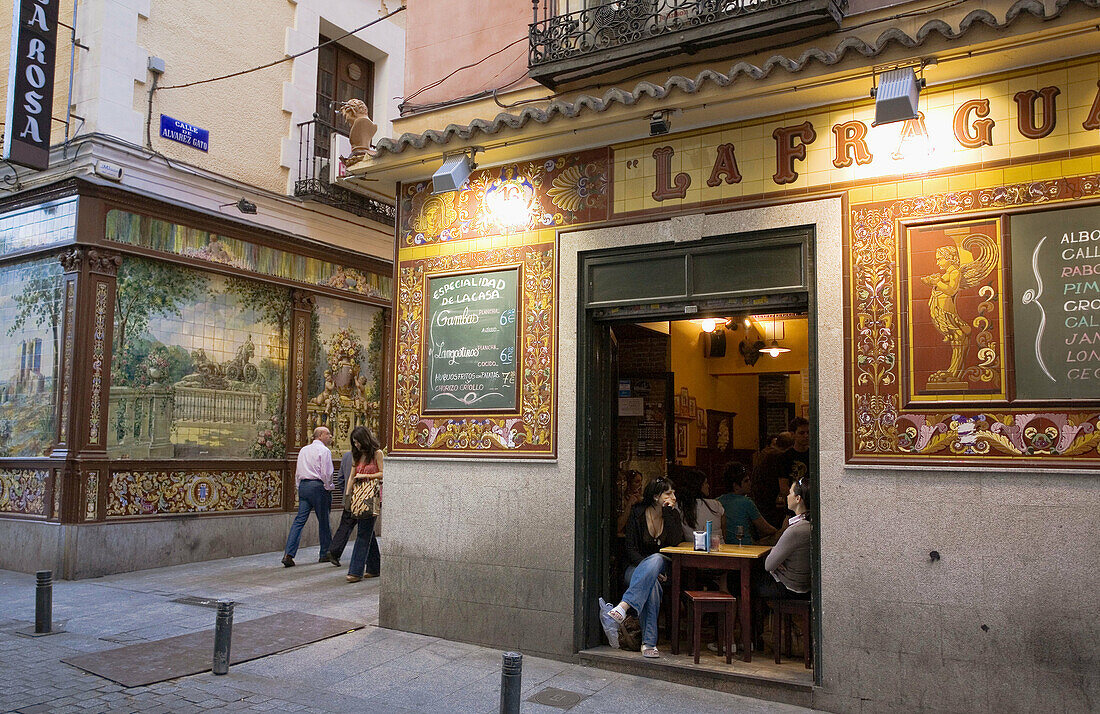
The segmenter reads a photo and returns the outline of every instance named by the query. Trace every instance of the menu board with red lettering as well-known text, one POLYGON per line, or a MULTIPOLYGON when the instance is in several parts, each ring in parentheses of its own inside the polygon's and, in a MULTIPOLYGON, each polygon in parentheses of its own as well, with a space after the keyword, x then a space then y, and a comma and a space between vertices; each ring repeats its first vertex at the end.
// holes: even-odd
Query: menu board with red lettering
POLYGON ((1100 205, 1039 212, 1011 217, 1011 226, 1015 376, 1015 395, 1017 400, 1100 400, 1100 205))

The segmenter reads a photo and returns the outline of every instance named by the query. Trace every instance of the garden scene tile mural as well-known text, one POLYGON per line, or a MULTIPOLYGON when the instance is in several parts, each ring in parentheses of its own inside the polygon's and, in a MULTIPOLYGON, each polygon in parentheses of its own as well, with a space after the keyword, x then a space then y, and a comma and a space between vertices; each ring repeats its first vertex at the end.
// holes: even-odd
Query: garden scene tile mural
POLYGON ((234 277, 227 277, 158 262, 128 257, 120 268, 114 317, 114 342, 107 451, 112 458, 280 458, 286 453, 282 422, 291 302, 290 290, 234 277))

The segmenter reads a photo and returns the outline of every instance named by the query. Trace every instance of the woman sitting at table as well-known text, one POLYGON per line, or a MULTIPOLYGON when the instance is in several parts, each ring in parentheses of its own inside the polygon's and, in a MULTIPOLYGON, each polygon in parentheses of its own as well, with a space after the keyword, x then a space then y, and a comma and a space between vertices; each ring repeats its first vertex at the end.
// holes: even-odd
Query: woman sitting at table
POLYGON ((671 482, 663 478, 657 478, 646 485, 641 502, 633 507, 625 529, 627 558, 630 564, 625 571, 624 579, 628 582, 628 587, 618 605, 611 609, 600 597, 600 618, 611 647, 618 648, 618 628, 631 608, 637 612, 642 630, 642 643, 641 652, 644 657, 655 658, 661 656, 657 650, 658 626, 657 621, 663 594, 662 585, 667 579, 668 559, 658 552, 662 548, 679 544, 683 536, 680 514, 676 507, 676 496, 671 482))
POLYGON ((717 500, 709 498, 709 487, 706 476, 703 472, 695 469, 683 469, 674 475, 679 490, 678 497, 683 520, 684 540, 693 541, 693 531, 705 531, 707 521, 712 521, 712 538, 714 543, 720 546, 723 542, 723 534, 725 530, 725 513, 723 505, 717 500))
POLYGON ((787 497, 787 507, 795 513, 775 545, 767 556, 764 564, 766 575, 755 580, 753 589, 754 631, 759 639, 762 632, 765 601, 771 599, 805 599, 809 597, 811 581, 811 540, 812 526, 808 519, 810 489, 807 479, 799 479, 791 487, 787 497))

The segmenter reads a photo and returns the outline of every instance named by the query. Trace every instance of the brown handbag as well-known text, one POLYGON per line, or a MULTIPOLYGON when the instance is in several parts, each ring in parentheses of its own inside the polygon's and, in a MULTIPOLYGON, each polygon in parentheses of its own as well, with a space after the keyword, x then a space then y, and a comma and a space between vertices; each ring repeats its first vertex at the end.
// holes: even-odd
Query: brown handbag
MULTIPOLYGON (((376 516, 380 509, 380 491, 381 479, 377 478, 355 480, 352 488, 350 502, 348 508, 349 513, 356 518, 362 518, 376 516)), ((370 471, 364 470, 356 470, 356 474, 377 473, 376 469, 370 471)), ((371 468, 374 464, 370 464, 365 468, 371 468)))

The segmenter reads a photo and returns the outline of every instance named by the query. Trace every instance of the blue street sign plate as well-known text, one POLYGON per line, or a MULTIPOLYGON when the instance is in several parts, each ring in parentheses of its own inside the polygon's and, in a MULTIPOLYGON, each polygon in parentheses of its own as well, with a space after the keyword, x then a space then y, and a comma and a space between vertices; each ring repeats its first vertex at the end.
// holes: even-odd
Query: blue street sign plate
POLYGON ((160 120, 160 137, 191 146, 207 153, 209 146, 209 130, 199 128, 184 122, 162 114, 160 120))

